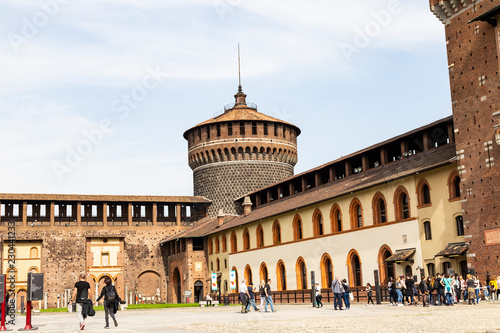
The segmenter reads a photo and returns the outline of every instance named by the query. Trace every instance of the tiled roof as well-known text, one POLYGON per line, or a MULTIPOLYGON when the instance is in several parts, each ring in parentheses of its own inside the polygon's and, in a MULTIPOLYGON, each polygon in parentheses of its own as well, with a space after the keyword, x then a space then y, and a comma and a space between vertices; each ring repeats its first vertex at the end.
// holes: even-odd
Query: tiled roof
POLYGON ((240 216, 216 229, 210 230, 207 234, 215 233, 220 231, 256 221, 300 208, 347 194, 353 192, 365 189, 402 178, 410 176, 416 173, 425 171, 449 164, 454 163, 455 153, 455 144, 449 144, 444 146, 432 149, 395 162, 392 162, 376 168, 370 169, 364 172, 344 178, 335 181, 307 191, 289 196, 258 207, 251 212, 248 216, 240 216))
POLYGON ((435 257, 440 256, 448 257, 451 256, 456 256, 461 255, 466 252, 468 248, 468 244, 466 244, 463 242, 459 243, 450 243, 446 246, 447 247, 435 255, 435 257))
POLYGON ((387 262, 403 261, 407 261, 416 251, 415 249, 406 249, 404 250, 397 250, 395 253, 385 260, 387 262))
POLYGON ((240 200, 247 196, 275 186, 279 184, 283 184, 293 179, 297 179, 305 175, 325 168, 329 166, 348 159, 354 156, 360 155, 369 151, 375 149, 379 148, 392 142, 395 142, 403 138, 413 135, 417 133, 434 127, 441 124, 452 122, 453 118, 450 116, 445 118, 438 120, 430 124, 417 128, 413 130, 392 138, 368 147, 359 151, 355 152, 319 166, 287 178, 280 181, 267 186, 248 193, 236 199, 236 200, 240 200))
POLYGON ((4 200, 37 201, 83 201, 92 202, 96 201, 115 202, 151 202, 174 203, 196 203, 205 204, 211 203, 211 201, 202 196, 145 196, 123 195, 89 195, 67 194, 26 194, 0 193, 0 201, 4 200))
POLYGON ((187 133, 193 129, 200 126, 217 123, 236 121, 264 121, 275 122, 289 125, 295 128, 297 132, 297 136, 301 133, 300 129, 296 126, 292 124, 270 116, 261 113, 254 109, 244 105, 238 105, 222 114, 215 117, 207 120, 191 128, 184 132, 184 136, 187 140, 187 133))
MULTIPOLYGON (((169 237, 161 241, 160 243, 164 243, 170 241, 182 238, 186 238, 201 237, 209 233, 210 231, 218 229, 218 217, 207 217, 199 221, 195 222, 194 226, 191 227, 175 235, 169 237)), ((223 226, 237 217, 238 216, 232 215, 224 216, 223 226)))

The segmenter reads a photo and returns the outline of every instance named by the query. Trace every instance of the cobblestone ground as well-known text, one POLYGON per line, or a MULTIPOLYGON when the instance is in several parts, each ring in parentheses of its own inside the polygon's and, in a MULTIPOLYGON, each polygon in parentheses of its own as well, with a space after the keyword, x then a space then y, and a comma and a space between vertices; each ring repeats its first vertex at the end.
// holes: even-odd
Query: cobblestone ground
MULTIPOLYGON (((500 333, 500 302, 492 303, 482 302, 478 305, 457 304, 451 307, 441 306, 425 307, 419 306, 397 307, 386 304, 371 306, 360 304, 353 304, 350 311, 333 311, 333 305, 328 304, 321 308, 313 308, 309 305, 276 305, 277 312, 273 313, 253 312, 242 314, 239 306, 203 307, 120 311, 117 313, 118 327, 111 326, 109 330, 104 329, 104 311, 98 311, 95 317, 87 318, 85 331, 98 332, 172 332, 180 333, 209 332, 264 332, 268 333, 281 332, 349 332, 399 332, 493 332, 500 333)), ((76 313, 43 313, 33 315, 33 325, 38 327, 38 332, 79 332, 79 325, 76 313)), ((17 315, 16 326, 6 326, 15 331, 25 326, 25 317, 17 315)))
POLYGON ((222 315, 219 321, 176 326, 175 328, 181 330, 205 332, 312 332, 449 332, 500 332, 500 303, 489 303, 483 302, 477 305, 456 304, 455 306, 433 306, 425 308, 421 306, 409 306, 401 307, 385 305, 370 306, 360 305, 353 305, 349 311, 334 311, 331 305, 317 309, 301 305, 276 305, 277 313, 267 313, 253 312, 246 314, 236 313, 227 309, 222 310, 229 315, 224 319, 222 315))

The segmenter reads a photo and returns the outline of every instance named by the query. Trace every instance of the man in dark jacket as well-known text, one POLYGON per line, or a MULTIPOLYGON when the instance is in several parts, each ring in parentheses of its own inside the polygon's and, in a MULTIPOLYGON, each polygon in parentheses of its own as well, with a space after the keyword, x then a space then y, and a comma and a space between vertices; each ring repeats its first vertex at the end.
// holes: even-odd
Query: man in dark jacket
POLYGON ((429 305, 425 303, 428 296, 429 292, 429 290, 426 279, 422 279, 420 283, 420 292, 422 293, 423 305, 425 307, 429 305))
POLYGON ((413 305, 415 304, 414 295, 414 281, 411 275, 408 275, 405 281, 406 285, 406 299, 409 305, 413 305), (410 300, 411 298, 411 302, 410 300))

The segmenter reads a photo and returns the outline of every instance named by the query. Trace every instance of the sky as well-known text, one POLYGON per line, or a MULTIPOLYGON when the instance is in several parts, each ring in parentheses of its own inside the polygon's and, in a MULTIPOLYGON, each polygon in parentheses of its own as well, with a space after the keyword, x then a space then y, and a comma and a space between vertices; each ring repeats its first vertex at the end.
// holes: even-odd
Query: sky
POLYGON ((240 42, 242 86, 249 102, 257 103, 259 112, 296 124, 302 132, 298 139, 298 158, 294 173, 299 173, 450 115, 451 107, 443 24, 430 12, 428 0, 365 0, 349 1, 327 0, 163 0, 101 0, 97 1, 53 0, 26 1, 0 0, 0 193, 128 194, 139 195, 192 195, 192 172, 187 161, 187 143, 183 137, 184 131, 220 113, 225 104, 233 103, 238 84, 237 46, 240 42))

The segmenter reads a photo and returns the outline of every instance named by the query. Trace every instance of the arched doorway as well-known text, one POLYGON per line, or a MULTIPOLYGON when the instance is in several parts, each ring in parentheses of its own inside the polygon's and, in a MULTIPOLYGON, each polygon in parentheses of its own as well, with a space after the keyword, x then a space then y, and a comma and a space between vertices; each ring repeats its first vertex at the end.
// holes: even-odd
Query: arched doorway
POLYGON ((350 285, 353 286, 362 286, 362 276, 361 261, 359 255, 355 249, 351 250, 348 256, 347 263, 350 281, 350 285))
POLYGON ((250 285, 248 284, 253 283, 252 278, 252 271, 250 265, 247 264, 244 271, 244 274, 245 280, 248 282, 245 284, 250 285))
POLYGON ((177 303, 181 303, 182 299, 181 290, 181 280, 180 273, 178 269, 179 268, 175 268, 172 275, 173 294, 172 301, 176 302, 177 303))
POLYGON ((333 280, 333 267, 332 262, 330 256, 326 253, 322 256, 321 261, 321 288, 330 288, 331 285, 333 280))
POLYGON ((379 252, 378 257, 380 280, 381 285, 387 285, 388 281, 390 277, 395 278, 395 271, 394 262, 385 262, 387 261, 384 261, 392 255, 392 251, 391 250, 387 245, 383 245, 380 249, 379 252))
POLYGON ((413 276, 412 269, 413 268, 409 265, 407 265, 405 269, 405 275, 407 276, 411 276, 409 277, 413 276))
POLYGON ((282 260, 280 260, 277 265, 277 282, 278 290, 281 291, 282 291, 287 289, 286 282, 286 271, 285 266, 282 260))
MULTIPOLYGON (((27 295, 27 291, 24 289, 20 289, 17 294, 16 304, 16 308, 20 311, 23 306, 26 311, 27 295)), ((64 304, 61 306, 65 306, 64 304)), ((35 301, 34 303, 36 303, 35 301)))
POLYGON ((142 296, 143 300, 147 303, 155 302, 160 300, 161 292, 161 280, 160 276, 157 272, 151 271, 145 271, 139 275, 137 285, 138 293, 142 296))
POLYGON ((199 280, 197 280, 194 284, 194 303, 197 303, 203 300, 204 296, 203 295, 203 282, 199 280))
POLYGON ((264 280, 267 284, 268 276, 268 272, 266 264, 263 262, 260 267, 260 276, 261 280, 264 280))

